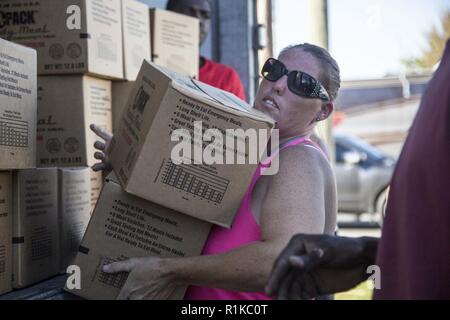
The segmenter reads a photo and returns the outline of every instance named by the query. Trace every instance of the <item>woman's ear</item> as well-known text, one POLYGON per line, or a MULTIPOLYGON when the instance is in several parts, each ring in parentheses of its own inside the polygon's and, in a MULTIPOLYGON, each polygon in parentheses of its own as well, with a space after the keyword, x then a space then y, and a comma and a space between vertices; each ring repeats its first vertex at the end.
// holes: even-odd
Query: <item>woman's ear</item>
POLYGON ((316 120, 317 122, 322 121, 326 119, 330 116, 334 109, 334 104, 331 102, 324 102, 322 105, 321 109, 316 118, 316 120))

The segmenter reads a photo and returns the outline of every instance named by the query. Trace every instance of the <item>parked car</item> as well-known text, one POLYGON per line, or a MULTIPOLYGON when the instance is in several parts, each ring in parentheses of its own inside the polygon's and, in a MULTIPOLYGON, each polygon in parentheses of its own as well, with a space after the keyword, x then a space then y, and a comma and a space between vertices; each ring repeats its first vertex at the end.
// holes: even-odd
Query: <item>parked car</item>
POLYGON ((359 218, 362 213, 370 213, 377 222, 382 223, 384 209, 386 201, 387 191, 395 166, 395 160, 371 145, 358 138, 349 135, 335 134, 336 152, 336 165, 335 170, 337 183, 338 203, 338 208, 339 212, 355 213, 359 218))

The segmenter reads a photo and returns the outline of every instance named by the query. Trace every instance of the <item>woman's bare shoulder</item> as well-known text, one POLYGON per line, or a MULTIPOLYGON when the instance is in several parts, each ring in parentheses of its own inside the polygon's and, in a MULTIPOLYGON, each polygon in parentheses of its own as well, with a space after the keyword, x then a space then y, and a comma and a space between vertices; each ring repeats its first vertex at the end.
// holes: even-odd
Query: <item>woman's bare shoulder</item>
POLYGON ((309 144, 299 144, 299 145, 290 147, 285 149, 281 150, 279 154, 280 168, 284 167, 288 168, 321 169, 331 168, 328 159, 324 153, 317 147, 309 144))

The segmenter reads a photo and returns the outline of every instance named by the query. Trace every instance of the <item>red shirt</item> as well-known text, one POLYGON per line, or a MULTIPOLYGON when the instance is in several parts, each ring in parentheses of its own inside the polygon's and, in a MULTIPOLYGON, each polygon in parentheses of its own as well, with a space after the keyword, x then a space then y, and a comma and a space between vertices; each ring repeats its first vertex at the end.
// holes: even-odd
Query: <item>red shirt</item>
POLYGON ((423 96, 420 107, 402 151, 391 185, 385 220, 383 225, 382 236, 378 251, 377 263, 381 271, 381 290, 374 290, 374 299, 450 299, 450 41, 448 41, 440 65, 423 96))
POLYGON ((201 68, 199 74, 199 79, 200 81, 215 87, 229 92, 234 94, 242 100, 246 100, 244 88, 237 72, 232 68, 222 64, 214 62, 208 59, 204 58, 205 63, 201 68))

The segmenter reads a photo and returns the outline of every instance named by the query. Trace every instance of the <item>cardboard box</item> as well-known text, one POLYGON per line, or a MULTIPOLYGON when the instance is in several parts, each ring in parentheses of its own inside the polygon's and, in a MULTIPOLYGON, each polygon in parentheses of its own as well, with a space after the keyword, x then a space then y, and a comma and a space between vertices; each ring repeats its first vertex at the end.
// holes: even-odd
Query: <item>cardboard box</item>
POLYGON ((123 60, 121 27, 121 7, 120 0, 60 0, 56 1, 40 0, 1 0, 0 5, 3 21, 0 25, 0 37, 18 43, 31 47, 36 48, 38 55, 38 75, 67 74, 91 74, 103 77, 118 79, 123 79, 123 60))
MULTIPOLYGON (((103 265, 111 262, 130 258, 151 256, 168 257, 175 257, 194 256, 200 254, 206 241, 211 225, 201 221, 159 206, 126 193, 116 181, 114 177, 107 178, 95 211, 90 222, 74 264, 80 267, 81 273, 81 290, 67 290, 86 299, 115 299, 118 295, 127 278, 127 273, 112 275, 104 274, 101 269, 103 265)), ((180 287, 172 294, 171 299, 183 299, 186 287, 180 287)))
POLYGON ((59 168, 58 171, 59 186, 58 190, 59 204, 59 222, 60 244, 60 269, 61 273, 65 273, 68 266, 72 264, 75 258, 90 219, 91 205, 91 177, 90 168, 59 168))
POLYGON ((36 51, 1 39, 0 40, 0 169, 4 170, 9 169, 23 169, 35 167, 37 98, 36 69, 36 51))
POLYGON ((90 170, 90 174, 91 178, 90 180, 91 184, 90 189, 91 211, 91 215, 94 210, 99 197, 103 186, 103 173, 101 172, 95 172, 92 170, 90 170))
POLYGON ((133 87, 135 83, 134 81, 116 81, 112 83, 112 113, 113 133, 115 133, 119 125, 123 110, 124 110, 133 87))
POLYGON ((152 27, 152 61, 159 65, 170 69, 193 78, 198 78, 199 70, 199 59, 200 55, 199 46, 200 37, 199 24, 199 20, 186 15, 182 15, 177 13, 160 9, 150 9, 150 19, 152 27))
MULTIPOLYGON (((227 164, 207 165, 203 164, 179 165, 171 161, 172 148, 179 143, 170 141, 173 129, 185 129, 193 136, 195 121, 202 121, 203 127, 216 128, 223 131, 227 129, 262 129, 269 135, 275 123, 271 119, 231 94, 186 77, 181 76, 145 61, 128 101, 117 131, 111 144, 111 160, 115 171, 124 189, 128 192, 172 209, 221 226, 230 227, 242 199, 257 167, 259 156, 254 159, 254 164, 249 164, 248 154, 245 155, 247 164, 227 164)), ((249 149, 249 138, 245 143, 245 150, 249 149)), ((261 155, 265 150, 259 150, 261 155)))
POLYGON ((10 172, 0 172, 0 295, 12 290, 11 282, 12 274, 12 245, 11 241, 12 237, 12 177, 10 172))
POLYGON ((144 59, 151 61, 151 43, 150 39, 151 35, 150 28, 150 17, 148 13, 148 6, 135 0, 122 0, 122 21, 123 39, 124 71, 124 78, 130 81, 134 81, 136 78, 144 59))
POLYGON ((86 76, 40 76, 38 80, 39 93, 38 102, 37 147, 37 167, 50 167, 61 166, 65 167, 84 166, 91 166, 98 161, 94 157, 95 149, 93 145, 97 138, 95 134, 89 128, 90 124, 94 123, 111 131, 112 127, 111 120, 111 81, 102 80, 86 76))
POLYGON ((59 270, 59 243, 58 220, 58 177, 56 168, 36 169, 14 171, 13 194, 14 201, 13 206, 13 288, 20 288, 25 287, 58 274, 59 270))

